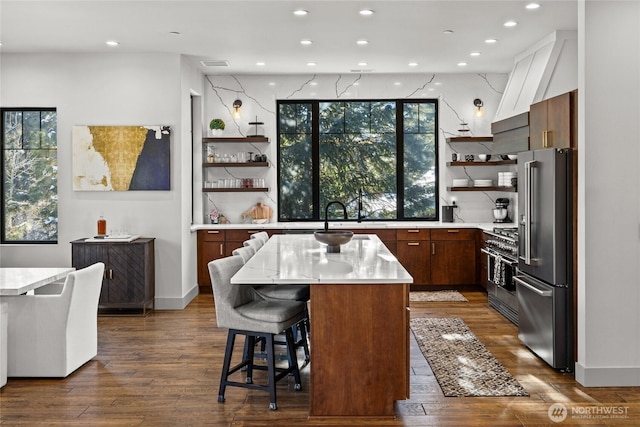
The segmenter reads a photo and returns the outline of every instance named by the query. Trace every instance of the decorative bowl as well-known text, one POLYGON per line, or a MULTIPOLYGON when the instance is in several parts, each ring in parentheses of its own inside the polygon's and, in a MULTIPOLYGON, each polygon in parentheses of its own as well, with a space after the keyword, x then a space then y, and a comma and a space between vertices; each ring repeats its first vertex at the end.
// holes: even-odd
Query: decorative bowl
POLYGON ((353 231, 337 230, 329 230, 327 231, 318 231, 314 232, 314 236, 316 240, 323 244, 327 244, 327 253, 340 253, 340 245, 345 244, 352 240, 353 235, 353 231))

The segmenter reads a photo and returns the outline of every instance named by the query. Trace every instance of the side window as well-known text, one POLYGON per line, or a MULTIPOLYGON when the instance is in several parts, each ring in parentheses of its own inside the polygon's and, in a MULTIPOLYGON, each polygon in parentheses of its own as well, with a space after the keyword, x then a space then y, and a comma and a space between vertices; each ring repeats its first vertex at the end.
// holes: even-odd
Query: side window
POLYGON ((1 184, 2 204, 1 239, 2 243, 56 243, 58 218, 57 199, 57 114, 55 109, 45 109, 29 108, 13 109, 3 108, 1 117, 2 139, 2 149, 0 155, 2 166, 2 179, 1 184))

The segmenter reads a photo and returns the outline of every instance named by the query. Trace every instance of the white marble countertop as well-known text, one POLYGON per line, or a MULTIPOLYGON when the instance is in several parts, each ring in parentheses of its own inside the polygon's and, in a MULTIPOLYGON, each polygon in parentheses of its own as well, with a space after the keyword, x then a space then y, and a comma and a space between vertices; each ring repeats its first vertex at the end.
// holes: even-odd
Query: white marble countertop
POLYGON ((312 234, 284 234, 272 236, 269 240, 231 279, 232 284, 352 284, 370 284, 413 283, 413 279, 375 234, 357 234, 349 243, 342 245, 340 253, 327 253, 325 244, 318 243, 312 234))
POLYGON ((63 278, 70 272, 75 271, 76 268, 68 267, 62 268, 0 268, 0 296, 19 295, 40 287, 44 285, 63 278))
MULTIPOLYGON (((360 223, 353 221, 329 221, 329 229, 382 229, 386 228, 393 229, 418 228, 477 228, 483 230, 492 230, 496 227, 515 227, 516 223, 464 223, 456 222, 452 223, 428 221, 364 221, 360 223)), ((191 231, 194 232, 198 230, 211 230, 215 229, 220 230, 245 229, 266 230, 273 229, 296 230, 308 229, 311 230, 319 230, 324 228, 324 221, 317 222, 275 222, 263 224, 240 223, 236 224, 195 224, 191 226, 191 231)))

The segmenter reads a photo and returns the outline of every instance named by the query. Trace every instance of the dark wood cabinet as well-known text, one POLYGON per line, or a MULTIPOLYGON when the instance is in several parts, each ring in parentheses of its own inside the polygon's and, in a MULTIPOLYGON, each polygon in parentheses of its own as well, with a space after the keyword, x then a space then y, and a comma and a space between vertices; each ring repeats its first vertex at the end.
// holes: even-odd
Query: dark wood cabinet
POLYGON ((531 105, 529 115, 530 150, 534 150, 546 148, 571 148, 576 146, 575 118, 575 103, 576 91, 572 91, 531 105))
MULTIPOLYGON (((478 258, 479 231, 471 228, 424 228, 402 229, 389 228, 383 229, 355 228, 351 230, 357 234, 376 234, 389 250, 395 256, 414 279, 412 290, 418 290, 425 287, 440 286, 470 285, 479 283, 479 267, 478 258)), ((242 246, 244 241, 250 238, 252 234, 260 230, 241 228, 243 229, 211 230, 201 230, 197 231, 198 281, 200 293, 212 293, 211 284, 207 264, 212 260, 232 255, 233 250, 242 246)), ((268 234, 280 233, 284 230, 268 229, 268 234)))
POLYGON ((414 279, 412 289, 417 286, 430 284, 431 271, 430 242, 430 229, 400 229, 396 231, 396 235, 397 239, 396 244, 396 257, 414 279))
POLYGON ((210 276, 208 269, 208 263, 213 260, 221 258, 225 256, 225 231, 221 230, 199 230, 197 233, 197 277, 200 293, 212 293, 210 276))
POLYGON ((469 285, 478 283, 476 259, 477 261, 476 237, 477 230, 471 229, 435 229, 431 231, 431 279, 431 283, 435 285, 469 285))
POLYGON ((71 242, 72 246, 72 265, 77 269, 84 268, 97 262, 103 262, 105 266, 105 272, 99 302, 99 312, 104 313, 110 312, 123 313, 134 311, 145 314, 154 308, 155 284, 154 238, 139 238, 130 242, 88 242, 83 239, 71 242))

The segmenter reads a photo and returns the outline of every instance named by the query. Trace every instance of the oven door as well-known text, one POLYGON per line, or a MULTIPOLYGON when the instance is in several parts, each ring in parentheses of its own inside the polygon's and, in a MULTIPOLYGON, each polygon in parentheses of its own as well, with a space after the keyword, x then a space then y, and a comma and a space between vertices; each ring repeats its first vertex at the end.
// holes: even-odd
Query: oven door
POLYGON ((500 255, 488 249, 482 248, 481 251, 487 255, 487 277, 488 281, 496 285, 511 291, 515 291, 515 285, 513 278, 516 273, 517 261, 503 257, 500 255))

